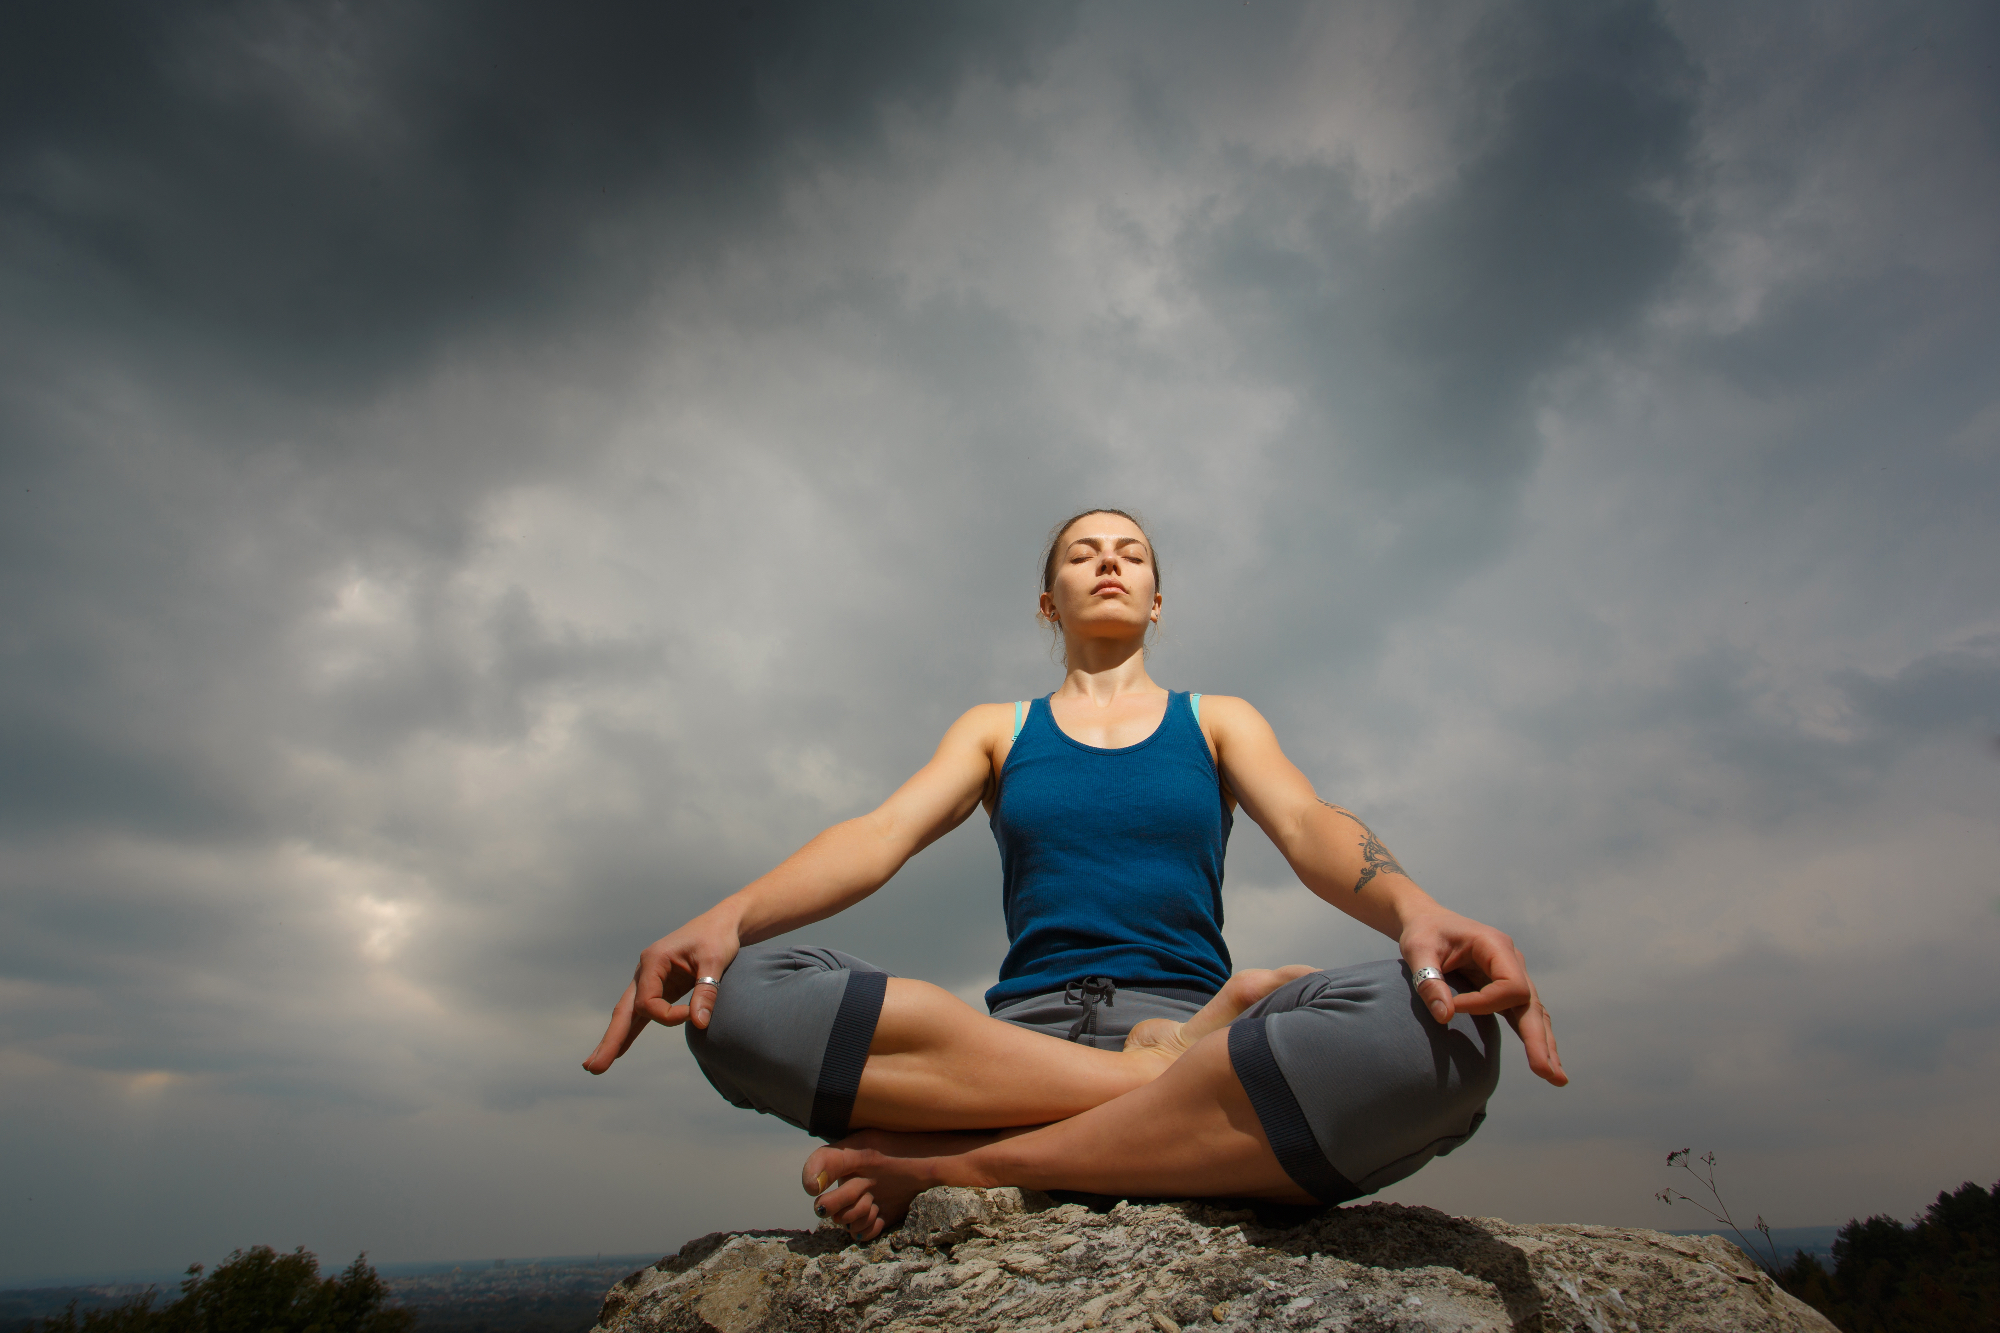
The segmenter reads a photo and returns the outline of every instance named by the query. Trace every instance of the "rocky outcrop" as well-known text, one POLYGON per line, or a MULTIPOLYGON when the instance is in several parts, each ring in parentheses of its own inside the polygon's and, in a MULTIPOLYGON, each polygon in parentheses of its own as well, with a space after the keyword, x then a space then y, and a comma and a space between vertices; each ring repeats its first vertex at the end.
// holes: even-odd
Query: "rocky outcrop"
POLYGON ((1457 1218, 1429 1209, 1370 1203, 1315 1212, 1231 1209, 1204 1203, 1119 1203, 1103 1211, 1018 1190, 935 1189, 919 1197, 902 1229, 862 1246, 838 1230, 712 1233, 616 1285, 605 1300, 596 1333, 815 1333, 1099 1329, 1124 1333, 1224 1333, 1228 1330, 1408 1330, 1741 1333, 1767 1330, 1830 1333, 1834 1325, 1778 1288, 1735 1247, 1714 1237, 1677 1237, 1647 1230, 1575 1225, 1518 1225, 1494 1219, 1457 1218))

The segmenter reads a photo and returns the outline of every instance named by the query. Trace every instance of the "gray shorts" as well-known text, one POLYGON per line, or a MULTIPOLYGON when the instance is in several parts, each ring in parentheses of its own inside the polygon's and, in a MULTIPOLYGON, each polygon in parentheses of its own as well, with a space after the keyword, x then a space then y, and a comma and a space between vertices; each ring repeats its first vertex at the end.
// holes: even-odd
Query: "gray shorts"
MULTIPOLYGON (((1250 1008, 1229 1029, 1230 1058, 1281 1164, 1300 1187, 1326 1203, 1340 1202, 1379 1190, 1465 1142, 1482 1121, 1499 1073, 1498 1023, 1492 1016, 1459 1016, 1442 1028, 1425 1012, 1401 960, 1386 960, 1300 976, 1250 1008)), ((709 1028, 685 1027, 689 1047, 709 1081, 733 1104, 779 1117, 829 1141, 844 1137, 890 974, 850 955, 820 948, 760 945, 743 948, 724 975, 709 1028)), ((993 1017, 1110 1050, 1120 1048, 1129 1029, 1149 1017, 1187 1018, 1207 1000, 1197 991, 1143 990, 1077 983, 1059 991, 1002 1004, 993 1017)), ((1453 973, 1446 980, 1459 990, 1470 984, 1453 973)))

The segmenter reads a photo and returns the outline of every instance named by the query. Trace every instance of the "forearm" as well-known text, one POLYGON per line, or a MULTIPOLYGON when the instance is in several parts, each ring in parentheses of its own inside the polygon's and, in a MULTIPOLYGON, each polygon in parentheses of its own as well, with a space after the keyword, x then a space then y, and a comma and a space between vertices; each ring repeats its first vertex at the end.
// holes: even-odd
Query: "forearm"
POLYGON ((1400 938, 1406 924, 1416 915, 1439 908, 1439 904, 1418 886, 1369 827, 1349 811, 1320 800, 1300 814, 1297 827, 1284 850, 1298 877, 1318 896, 1392 939, 1400 938))
POLYGON ((741 944, 753 944, 836 914, 868 896, 890 879, 912 853, 874 816, 865 816, 829 827, 779 865, 703 914, 734 932, 741 944))

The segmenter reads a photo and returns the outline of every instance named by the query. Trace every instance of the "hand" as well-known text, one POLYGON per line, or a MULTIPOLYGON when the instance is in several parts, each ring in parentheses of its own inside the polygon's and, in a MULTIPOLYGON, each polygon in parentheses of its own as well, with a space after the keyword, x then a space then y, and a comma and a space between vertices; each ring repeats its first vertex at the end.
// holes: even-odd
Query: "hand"
POLYGON ((1458 1014, 1501 1013, 1522 1039, 1532 1072, 1555 1086, 1565 1086, 1569 1080, 1562 1067, 1548 1011, 1541 1003, 1520 951, 1509 936, 1494 928, 1440 907, 1408 920, 1398 940, 1403 956, 1413 971, 1432 966, 1445 973, 1460 970, 1487 978, 1479 990, 1455 995, 1444 980, 1426 980, 1417 988, 1433 1017, 1442 1025, 1458 1014))
POLYGON ((705 1030, 711 1019, 718 987, 698 982, 701 977, 721 977, 742 946, 736 929, 706 914, 644 949, 632 980, 616 1004, 606 1033, 582 1066, 594 1075, 603 1073, 628 1050, 650 1021, 673 1027, 690 1021, 705 1030))

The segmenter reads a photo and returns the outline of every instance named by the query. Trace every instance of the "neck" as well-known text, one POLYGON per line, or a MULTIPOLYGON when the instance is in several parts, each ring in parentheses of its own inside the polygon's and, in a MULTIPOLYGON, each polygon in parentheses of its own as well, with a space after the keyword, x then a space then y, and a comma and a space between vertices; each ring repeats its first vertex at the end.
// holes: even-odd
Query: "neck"
POLYGON ((1101 640, 1073 640, 1066 645, 1068 665, 1065 680, 1058 693, 1065 696, 1086 697, 1099 706, 1108 705, 1120 697, 1137 693, 1154 693, 1161 689, 1145 671, 1142 641, 1112 642, 1101 640))

